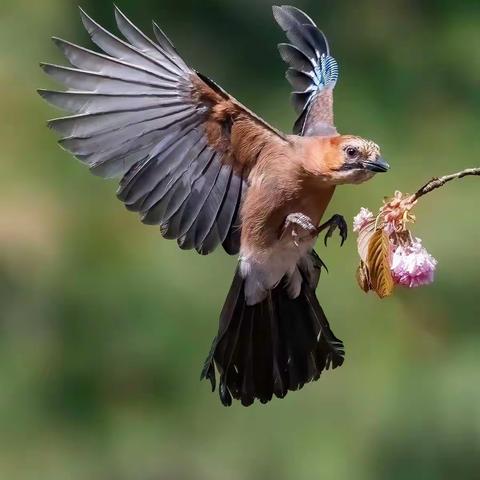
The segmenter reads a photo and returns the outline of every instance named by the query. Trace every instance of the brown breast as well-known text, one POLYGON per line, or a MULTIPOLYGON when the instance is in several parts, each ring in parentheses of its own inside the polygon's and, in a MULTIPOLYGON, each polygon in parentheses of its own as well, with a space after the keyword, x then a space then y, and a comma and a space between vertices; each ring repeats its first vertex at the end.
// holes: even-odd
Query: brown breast
POLYGON ((299 212, 309 216, 315 225, 319 224, 333 194, 335 187, 327 184, 318 177, 318 169, 316 173, 305 169, 305 163, 312 164, 313 143, 301 141, 294 141, 289 149, 284 148, 280 151, 271 152, 259 161, 250 176, 250 187, 243 206, 242 215, 242 250, 255 249, 265 250, 270 248, 278 241, 280 233, 286 218, 289 214, 299 212))

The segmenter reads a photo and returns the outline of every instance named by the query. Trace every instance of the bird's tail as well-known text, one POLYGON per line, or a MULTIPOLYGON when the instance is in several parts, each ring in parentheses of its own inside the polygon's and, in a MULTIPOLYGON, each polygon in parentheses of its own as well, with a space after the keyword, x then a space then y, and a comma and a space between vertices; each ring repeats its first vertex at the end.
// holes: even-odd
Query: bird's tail
POLYGON ((263 404, 271 400, 274 395, 282 399, 289 390, 299 390, 304 384, 318 379, 323 370, 340 366, 344 360, 344 345, 331 331, 325 315, 316 297, 314 289, 304 279, 301 291, 296 299, 289 298, 285 279, 269 292, 266 299, 255 305, 250 306, 246 304, 244 289, 245 282, 237 268, 234 279, 221 314, 219 329, 202 372, 201 378, 209 378, 214 392, 216 383, 215 366, 219 373, 219 393, 222 403, 226 406, 231 405, 232 397, 241 401, 244 406, 251 405, 257 397, 263 404))

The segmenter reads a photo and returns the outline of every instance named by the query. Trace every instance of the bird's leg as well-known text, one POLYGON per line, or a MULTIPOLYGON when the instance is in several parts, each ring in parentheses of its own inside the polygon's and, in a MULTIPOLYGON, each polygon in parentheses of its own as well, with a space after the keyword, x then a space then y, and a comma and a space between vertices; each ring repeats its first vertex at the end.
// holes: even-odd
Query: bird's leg
POLYGON ((280 234, 280 239, 283 239, 288 232, 291 234, 294 245, 298 247, 302 240, 311 239, 317 235, 317 227, 314 225, 309 217, 301 213, 291 213, 286 218, 280 234))
POLYGON ((284 238, 286 233, 290 231, 295 246, 298 246, 302 240, 309 240, 319 235, 324 230, 328 228, 327 232, 325 235, 324 242, 327 246, 327 241, 332 235, 337 227, 341 238, 341 247, 347 238, 348 227, 346 223, 344 217, 338 214, 333 215, 329 220, 317 227, 312 222, 310 218, 302 213, 292 213, 287 216, 280 235, 280 238, 284 238))
POLYGON ((336 228, 338 228, 341 239, 341 247, 345 241, 347 237, 348 228, 346 223, 344 217, 338 214, 334 214, 330 219, 321 225, 316 229, 318 234, 327 228, 328 228, 327 232, 324 239, 325 247, 327 244, 327 239, 331 237, 336 228))

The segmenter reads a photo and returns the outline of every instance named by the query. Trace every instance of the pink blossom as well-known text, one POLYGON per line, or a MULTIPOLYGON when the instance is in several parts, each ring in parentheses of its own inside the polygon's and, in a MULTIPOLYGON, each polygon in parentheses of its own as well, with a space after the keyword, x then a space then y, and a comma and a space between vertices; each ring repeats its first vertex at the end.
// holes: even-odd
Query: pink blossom
POLYGON ((393 235, 396 231, 396 227, 395 222, 385 222, 383 229, 389 236, 393 235))
POLYGON ((392 275, 395 283, 406 286, 410 288, 421 286, 433 282, 435 269, 437 264, 436 259, 428 253, 421 243, 420 238, 415 238, 412 243, 406 246, 398 246, 394 251, 391 264, 392 275))
POLYGON ((374 217, 373 213, 369 210, 363 207, 362 207, 359 213, 354 217, 353 222, 353 230, 354 232, 358 232, 368 223, 374 219, 374 217))
POLYGON ((400 191, 395 191, 394 196, 388 199, 384 200, 384 204, 380 210, 383 216, 383 219, 385 223, 384 230, 390 235, 395 232, 401 232, 406 230, 406 223, 415 221, 415 216, 410 212, 416 203, 415 197, 408 194, 403 195, 400 191))

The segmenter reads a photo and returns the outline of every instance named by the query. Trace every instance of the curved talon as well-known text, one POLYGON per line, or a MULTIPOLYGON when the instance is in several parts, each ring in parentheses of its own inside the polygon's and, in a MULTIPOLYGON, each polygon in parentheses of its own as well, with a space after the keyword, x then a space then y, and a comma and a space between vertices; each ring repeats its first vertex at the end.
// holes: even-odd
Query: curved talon
POLYGON ((340 246, 342 246, 347 238, 348 228, 344 217, 338 214, 335 214, 326 222, 318 227, 318 233, 319 233, 328 227, 327 233, 325 234, 324 241, 325 246, 327 246, 327 241, 333 234, 336 228, 340 229, 339 230, 339 234, 341 238, 341 242, 340 246))

